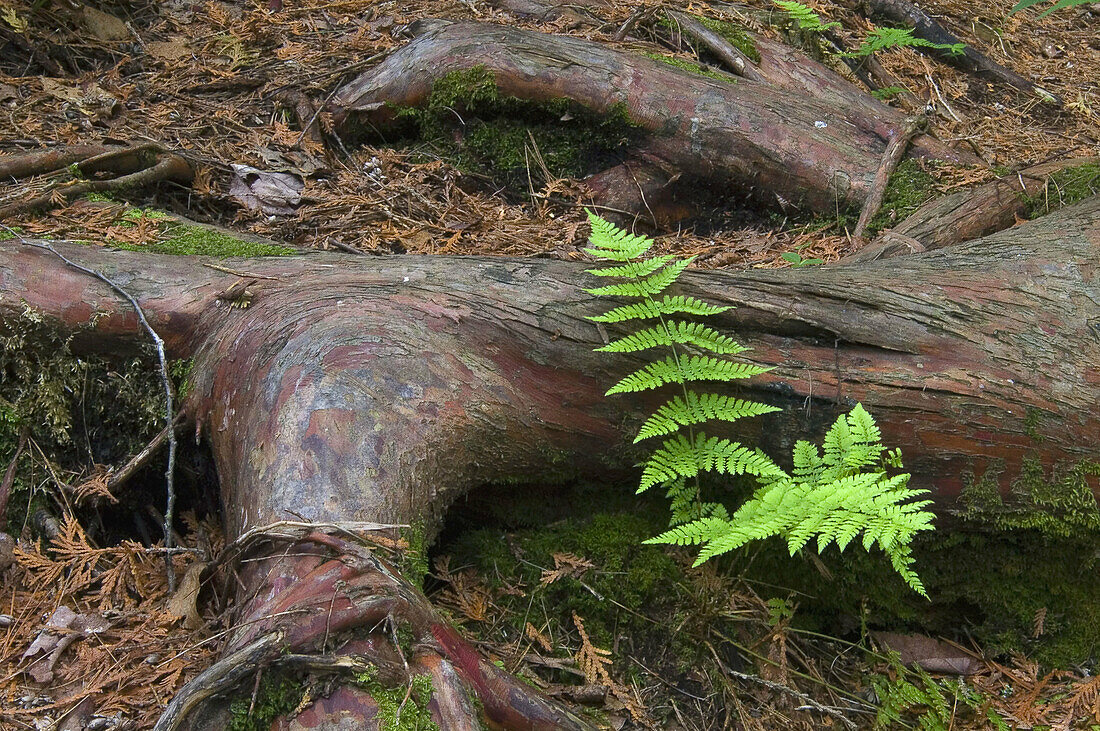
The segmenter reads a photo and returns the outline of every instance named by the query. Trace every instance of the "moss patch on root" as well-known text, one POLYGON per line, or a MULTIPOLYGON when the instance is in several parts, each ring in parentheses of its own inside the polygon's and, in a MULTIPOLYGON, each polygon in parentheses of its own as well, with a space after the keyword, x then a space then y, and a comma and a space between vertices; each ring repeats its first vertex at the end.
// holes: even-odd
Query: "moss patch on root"
POLYGON ((493 72, 482 65, 470 69, 450 72, 435 82, 425 108, 399 110, 398 118, 406 123, 404 133, 414 135, 440 152, 461 170, 488 177, 516 192, 526 192, 531 178, 537 186, 543 178, 542 165, 551 178, 581 177, 620 161, 623 153, 641 136, 640 128, 630 122, 625 105, 617 105, 607 113, 597 113, 569 100, 555 99, 537 103, 502 94, 497 86, 493 72))
POLYGON ((439 727, 432 720, 429 708, 433 689, 431 677, 427 675, 413 676, 408 687, 387 687, 378 681, 375 672, 368 671, 355 675, 355 684, 368 692, 378 705, 378 710, 375 718, 379 731, 438 731, 439 727))
POLYGON ((286 673, 278 671, 267 671, 261 679, 253 701, 250 693, 231 702, 230 707, 230 720, 227 731, 267 731, 278 717, 293 713, 305 696, 306 688, 301 682, 286 673))
POLYGON ((645 56, 682 70, 686 71, 726 83, 736 83, 736 79, 729 75, 712 70, 692 61, 673 56, 669 56, 656 53, 646 53, 645 56))
POLYGON ((936 195, 935 189, 936 177, 918 160, 909 157, 898 164, 888 182, 881 207, 878 212, 869 222, 868 229, 872 234, 895 225, 903 220, 936 195))
POLYGON ((742 27, 732 22, 711 18, 697 16, 698 20, 707 28, 717 33, 738 50, 755 63, 759 63, 761 59, 760 54, 753 41, 742 27))

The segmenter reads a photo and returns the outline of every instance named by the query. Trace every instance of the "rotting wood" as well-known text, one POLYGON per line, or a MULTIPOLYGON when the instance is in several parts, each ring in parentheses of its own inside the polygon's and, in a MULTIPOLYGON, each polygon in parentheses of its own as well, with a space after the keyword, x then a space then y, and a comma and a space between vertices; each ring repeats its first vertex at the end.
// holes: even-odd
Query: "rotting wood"
POLYGON ((1051 175, 1065 169, 1088 164, 1100 164, 1100 158, 1068 158, 1032 166, 980 186, 937 197, 918 209, 893 228, 882 232, 876 239, 842 259, 841 263, 850 264, 887 258, 925 250, 937 249, 989 235, 1014 225, 1025 212, 1028 200, 1038 194, 1046 185, 1051 175))

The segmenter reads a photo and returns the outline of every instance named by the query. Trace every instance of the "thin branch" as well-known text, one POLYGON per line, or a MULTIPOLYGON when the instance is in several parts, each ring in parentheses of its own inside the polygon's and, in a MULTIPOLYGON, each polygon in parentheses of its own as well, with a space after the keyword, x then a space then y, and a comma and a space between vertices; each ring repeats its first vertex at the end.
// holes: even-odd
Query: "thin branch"
POLYGON ((676 22, 684 32, 706 47, 719 58, 728 69, 737 75, 750 80, 765 83, 765 79, 755 67, 752 60, 719 34, 706 27, 703 23, 688 14, 676 11, 667 11, 670 18, 676 22))
POLYGON ((878 212, 883 201, 888 181, 904 154, 911 140, 927 123, 927 116, 914 116, 907 120, 904 127, 897 132, 888 144, 879 167, 874 178, 871 189, 865 201, 859 218, 852 235, 856 238, 863 238, 871 218, 878 212))

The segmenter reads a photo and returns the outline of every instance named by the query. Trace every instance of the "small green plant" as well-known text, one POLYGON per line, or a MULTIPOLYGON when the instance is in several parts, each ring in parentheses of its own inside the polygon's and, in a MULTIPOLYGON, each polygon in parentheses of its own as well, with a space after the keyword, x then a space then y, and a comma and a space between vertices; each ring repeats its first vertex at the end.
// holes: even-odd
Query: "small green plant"
MULTIPOLYGON (((920 47, 944 50, 956 55, 963 53, 966 47, 964 43, 946 44, 936 43, 913 35, 913 29, 884 27, 872 30, 855 51, 837 54, 843 57, 866 57, 880 50, 903 47, 920 47)), ((822 33, 841 24, 837 22, 824 23, 810 7, 792 0, 773 0, 774 4, 786 12, 799 30, 815 33, 822 33)), ((1022 0, 1017 7, 1030 5, 1044 0, 1022 0)), ((1074 4, 1092 0, 1060 0, 1059 5, 1069 2, 1074 4)))
POLYGON ((880 89, 872 90, 871 94, 873 97, 882 101, 888 101, 895 98, 903 93, 905 89, 898 86, 888 86, 880 89))
POLYGON ((787 13, 790 18, 797 26, 799 30, 814 32, 823 32, 832 28, 841 26, 839 22, 824 23, 812 9, 805 5, 791 0, 773 0, 774 4, 787 13))
MULTIPOLYGON (((1038 17, 1042 18, 1056 11, 1093 2, 1093 0, 1058 0, 1052 6, 1041 13, 1038 17)), ((1020 11, 1047 1, 1045 0, 1019 0, 1010 12, 1010 16, 1020 11)))
POLYGON ((795 268, 800 268, 823 264, 825 260, 818 258, 803 258, 800 251, 810 244, 803 244, 796 247, 794 251, 781 253, 781 258, 789 263, 795 268))
POLYGON ((689 296, 665 294, 694 258, 678 260, 671 256, 645 257, 654 243, 649 237, 633 235, 588 212, 593 231, 587 253, 615 265, 589 270, 595 276, 618 279, 617 283, 589 290, 590 294, 637 299, 590 319, 600 323, 653 322, 596 350, 629 354, 655 348, 664 348, 670 354, 627 375, 607 391, 608 395, 652 390, 672 385, 680 391, 644 422, 634 443, 654 437, 667 437, 644 463, 638 493, 660 485, 671 501, 671 529, 646 542, 702 546, 696 565, 756 540, 780 535, 793 555, 814 538, 819 552, 834 542, 841 551, 860 534, 866 551, 877 544, 890 559, 893 567, 916 593, 926 594, 911 565, 910 543, 918 532, 931 529, 932 514, 924 509, 930 501, 912 501, 926 491, 908 489, 909 474, 887 475, 886 468, 902 468, 899 450, 887 451, 872 417, 858 404, 849 414, 840 416, 825 437, 824 451, 802 440, 795 444, 790 475, 759 449, 703 433, 700 425, 715 420, 729 422, 778 411, 777 407, 714 393, 700 393, 688 387, 696 381, 741 381, 771 369, 728 359, 747 350, 729 337, 702 323, 684 320, 681 316, 712 316, 727 310, 689 296), (713 472, 754 477, 757 491, 731 515, 722 503, 703 500, 700 474, 713 472))
POLYGON ((964 53, 966 47, 965 43, 945 44, 936 43, 913 35, 913 29, 884 27, 872 30, 855 51, 838 54, 844 57, 866 57, 876 52, 893 48, 910 47, 920 47, 944 50, 954 55, 958 55, 964 53))
POLYGON ((911 671, 901 664, 898 654, 890 652, 888 673, 878 673, 871 676, 871 684, 878 698, 879 706, 874 725, 876 729, 893 728, 898 724, 908 725, 916 717, 915 727, 929 731, 947 731, 956 727, 964 711, 972 717, 977 716, 985 723, 985 727, 999 731, 1008 731, 1009 726, 980 692, 960 680, 937 680, 921 668, 911 671))

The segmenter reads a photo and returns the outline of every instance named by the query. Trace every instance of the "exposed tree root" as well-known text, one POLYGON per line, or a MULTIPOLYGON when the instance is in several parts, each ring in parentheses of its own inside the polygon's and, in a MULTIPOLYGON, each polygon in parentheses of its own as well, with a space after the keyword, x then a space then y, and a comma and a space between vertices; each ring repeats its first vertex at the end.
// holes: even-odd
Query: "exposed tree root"
POLYGON ((852 236, 858 239, 862 239, 872 218, 878 211, 882 203, 890 177, 894 172, 912 138, 927 125, 927 117, 911 117, 898 135, 890 140, 874 179, 871 190, 864 203, 852 236))
MULTIPOLYGON (((161 731, 187 727, 187 719, 212 697, 225 694, 255 672, 277 664, 287 664, 287 652, 297 668, 352 673, 371 669, 377 680, 389 687, 408 687, 414 675, 430 675, 433 691, 429 705, 434 721, 445 731, 474 728, 481 719, 500 729, 588 729, 592 726, 485 660, 440 617, 424 596, 371 549, 320 530, 313 530, 291 545, 293 557, 269 559, 263 567, 249 566, 248 575, 266 577, 243 608, 236 633, 224 658, 195 678, 176 695, 155 728, 161 731), (398 633, 411 638, 406 642, 398 641, 398 633), (317 550, 333 550, 332 558, 317 550)), ((342 689, 343 702, 361 706, 374 703, 369 694, 353 689, 342 689)), ((329 715, 324 701, 304 712, 316 718, 329 715)), ((271 539, 272 533, 266 531, 254 536, 271 539)))
MULTIPOLYGON (((957 44, 961 42, 956 36, 915 5, 907 0, 858 0, 869 16, 896 25, 913 28, 916 36, 937 44, 957 44)), ((1005 83, 1030 94, 1036 95, 1060 107, 1064 104, 1060 98, 1016 73, 993 61, 967 44, 962 53, 956 54, 937 49, 923 48, 918 49, 933 54, 940 60, 977 76, 1005 83)))
POLYGON ((189 183, 193 175, 192 167, 181 157, 153 143, 131 147, 84 146, 73 148, 62 148, 11 156, 0 160, 0 178, 20 178, 54 172, 75 166, 81 175, 112 173, 118 177, 90 180, 74 179, 54 187, 48 192, 24 201, 19 201, 0 207, 0 221, 19 214, 42 210, 57 206, 89 193, 108 193, 146 186, 165 181, 189 183))
MULTIPOLYGON (((566 97, 600 114, 624 108, 630 120, 650 134, 639 156, 657 163, 679 182, 770 193, 792 204, 832 210, 838 202, 860 203, 866 198, 888 140, 897 136, 906 125, 900 113, 861 93, 839 77, 787 49, 762 44, 760 73, 768 82, 722 83, 660 62, 576 38, 546 35, 481 23, 457 23, 434 27, 340 90, 330 106, 344 125, 356 122, 384 130, 398 119, 396 109, 425 105, 434 82, 449 72, 482 66, 493 72, 500 93, 535 102, 566 97)), ((972 156, 952 149, 927 136, 916 137, 911 152, 916 156, 972 163, 972 156)), ((641 194, 628 206, 629 187, 615 191, 613 207, 626 208, 643 217, 651 217, 641 194)), ((596 185, 594 191, 606 195, 607 185, 596 185)))
POLYGON ((940 248, 988 235, 1012 226, 1026 211, 1029 199, 1038 195, 1047 185, 1051 175, 1061 170, 1088 164, 1100 164, 1100 158, 1071 158, 1036 165, 983 185, 936 198, 920 208, 895 227, 882 232, 875 240, 844 258, 841 263, 858 263, 940 248))

